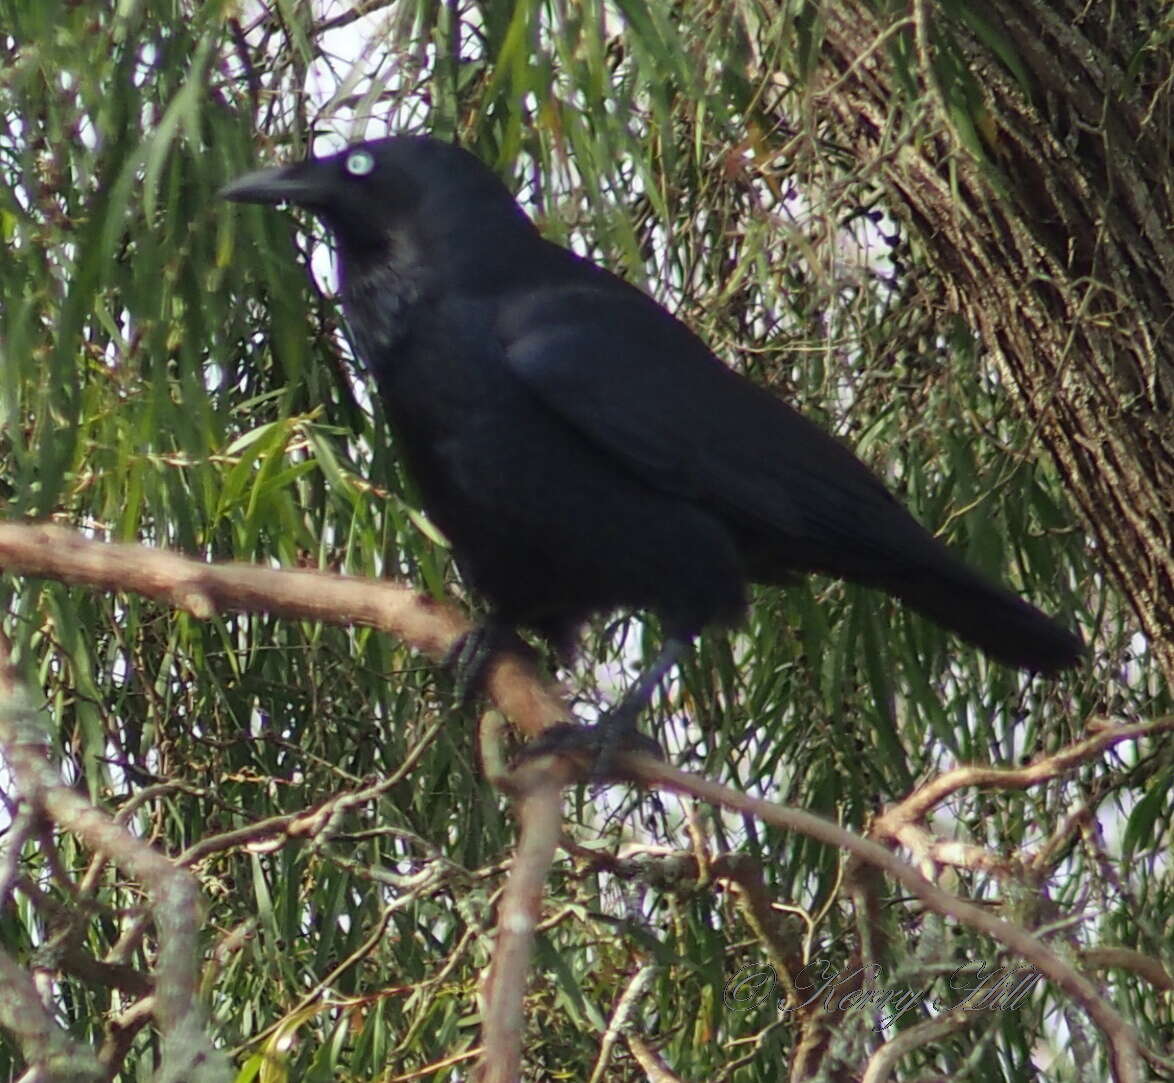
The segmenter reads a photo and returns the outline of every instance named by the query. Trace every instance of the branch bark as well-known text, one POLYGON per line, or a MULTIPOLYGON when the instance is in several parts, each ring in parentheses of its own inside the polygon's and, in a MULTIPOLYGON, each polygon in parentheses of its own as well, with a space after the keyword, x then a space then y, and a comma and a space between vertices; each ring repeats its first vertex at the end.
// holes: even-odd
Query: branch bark
MULTIPOLYGON (((471 625, 459 611, 403 585, 386 580, 358 579, 321 571, 269 569, 246 563, 212 564, 144 546, 100 542, 55 525, 0 523, 0 569, 11 573, 81 584, 102 590, 131 592, 160 601, 206 620, 225 612, 266 612, 292 619, 371 626, 394 636, 434 659, 442 660, 471 625)), ((486 672, 486 689, 493 701, 525 736, 532 737, 569 716, 555 690, 542 684, 531 662, 519 655, 500 653, 486 672)))

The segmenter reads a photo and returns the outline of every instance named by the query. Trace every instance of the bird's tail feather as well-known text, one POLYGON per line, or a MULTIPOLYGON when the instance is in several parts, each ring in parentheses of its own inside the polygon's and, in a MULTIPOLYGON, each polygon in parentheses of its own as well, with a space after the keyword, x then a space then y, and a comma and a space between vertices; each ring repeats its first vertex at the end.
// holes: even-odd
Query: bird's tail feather
POLYGON ((921 614, 978 647, 995 659, 1006 664, 1049 675, 1078 664, 1084 652, 1083 643, 1079 637, 1036 608, 1010 592, 988 581, 959 562, 951 560, 948 565, 934 569, 921 576, 908 576, 887 588, 921 614))

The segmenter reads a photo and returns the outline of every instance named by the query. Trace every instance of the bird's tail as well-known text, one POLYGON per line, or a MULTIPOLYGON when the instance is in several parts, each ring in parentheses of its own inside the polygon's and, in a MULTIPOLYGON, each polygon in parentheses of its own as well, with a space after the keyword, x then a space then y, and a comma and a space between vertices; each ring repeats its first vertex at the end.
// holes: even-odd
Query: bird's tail
POLYGON ((924 574, 902 577, 902 581, 887 588, 921 614, 973 644, 995 659, 1009 665, 1049 675, 1078 664, 1084 653, 1082 639, 1036 608, 1010 592, 990 582, 951 556, 941 566, 926 570, 924 574))

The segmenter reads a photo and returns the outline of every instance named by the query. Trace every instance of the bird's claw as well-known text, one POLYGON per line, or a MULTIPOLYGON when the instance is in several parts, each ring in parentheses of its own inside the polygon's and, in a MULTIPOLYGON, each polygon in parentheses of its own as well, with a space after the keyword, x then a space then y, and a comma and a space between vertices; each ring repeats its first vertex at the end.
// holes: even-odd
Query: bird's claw
POLYGON ((660 759, 664 758, 663 752, 655 740, 639 732, 632 721, 617 711, 604 717, 597 725, 561 723, 547 729, 538 737, 526 745, 521 754, 523 760, 549 754, 584 753, 592 759, 591 782, 602 782, 615 777, 615 757, 622 752, 646 753, 660 759))
POLYGON ((467 706, 482 690, 490 661, 499 651, 508 650, 521 654, 529 649, 511 628, 489 620, 475 626, 457 640, 444 658, 444 664, 452 671, 455 697, 459 706, 467 706))

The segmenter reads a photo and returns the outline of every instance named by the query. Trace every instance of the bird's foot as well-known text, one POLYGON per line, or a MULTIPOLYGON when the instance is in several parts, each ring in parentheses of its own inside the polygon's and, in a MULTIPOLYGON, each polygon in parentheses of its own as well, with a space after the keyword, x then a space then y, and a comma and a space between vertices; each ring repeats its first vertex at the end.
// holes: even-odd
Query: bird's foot
POLYGON ((458 639, 444 659, 444 663, 453 673, 455 697, 460 707, 468 705, 483 689, 488 666, 494 655, 501 651, 509 651, 526 656, 531 650, 508 625, 489 620, 474 627, 458 639))
POLYGON ((525 759, 547 754, 568 753, 585 753, 592 761, 590 780, 596 784, 615 778, 615 758, 622 752, 646 753, 660 759, 664 758, 663 752, 655 740, 641 733, 636 729, 634 717, 621 706, 606 715, 595 725, 564 723, 551 727, 525 746, 522 754, 525 759))

